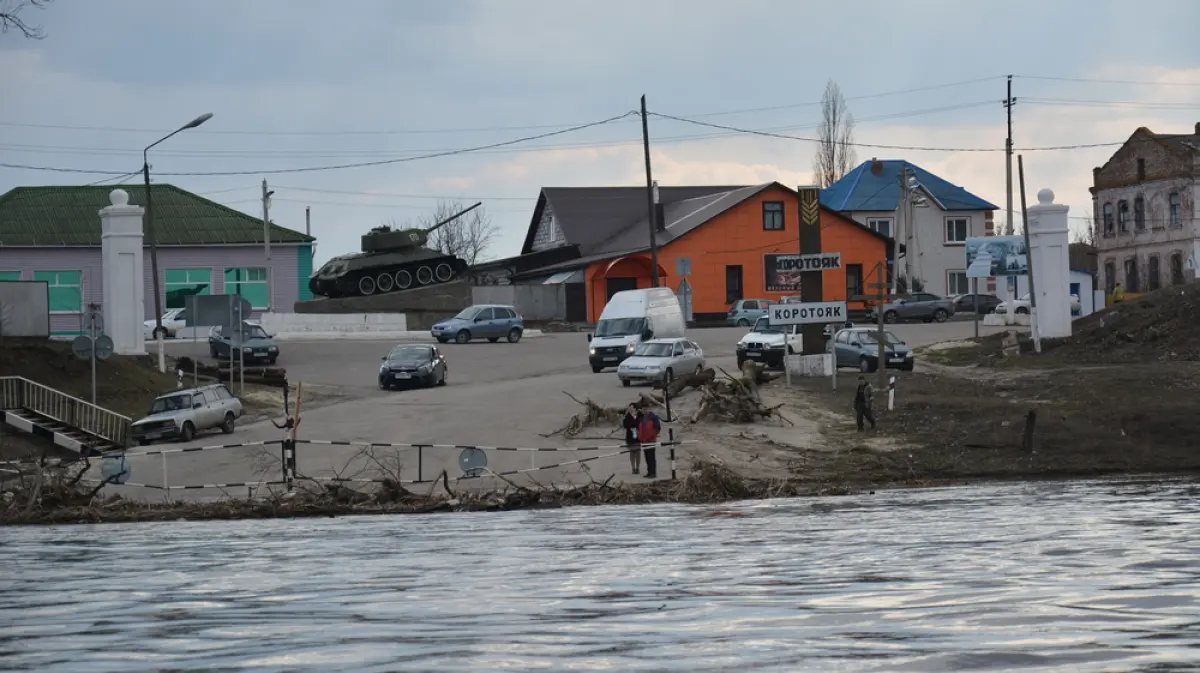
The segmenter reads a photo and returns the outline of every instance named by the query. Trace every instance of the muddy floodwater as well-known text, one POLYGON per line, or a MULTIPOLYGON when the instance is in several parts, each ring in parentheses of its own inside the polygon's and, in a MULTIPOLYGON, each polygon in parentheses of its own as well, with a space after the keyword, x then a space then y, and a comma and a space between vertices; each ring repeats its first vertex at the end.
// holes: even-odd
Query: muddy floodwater
POLYGON ((445 671, 600 670, 629 671, 1193 671, 1200 654, 1200 482, 1140 478, 1079 482, 1014 483, 712 506, 585 507, 530 512, 13 528, 0 529, 0 671, 445 671))

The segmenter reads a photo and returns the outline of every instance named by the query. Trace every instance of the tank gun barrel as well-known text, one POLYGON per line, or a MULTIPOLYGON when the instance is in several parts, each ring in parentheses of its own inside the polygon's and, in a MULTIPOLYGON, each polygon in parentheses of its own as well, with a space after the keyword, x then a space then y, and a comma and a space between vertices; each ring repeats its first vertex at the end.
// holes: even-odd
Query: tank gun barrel
POLYGON ((459 218, 482 205, 482 202, 478 202, 473 205, 459 212, 454 214, 447 218, 436 223, 427 229, 424 230, 427 234, 432 232, 459 218))

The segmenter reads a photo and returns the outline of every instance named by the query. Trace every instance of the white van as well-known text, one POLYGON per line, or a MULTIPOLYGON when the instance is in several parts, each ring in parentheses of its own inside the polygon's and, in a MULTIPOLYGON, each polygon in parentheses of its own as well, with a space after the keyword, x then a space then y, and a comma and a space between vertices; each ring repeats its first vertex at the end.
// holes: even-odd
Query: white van
POLYGON ((638 344, 651 339, 684 338, 686 328, 684 314, 672 289, 659 287, 617 292, 608 302, 598 321, 595 334, 588 334, 589 348, 589 362, 595 374, 607 367, 617 367, 623 360, 632 355, 638 344))

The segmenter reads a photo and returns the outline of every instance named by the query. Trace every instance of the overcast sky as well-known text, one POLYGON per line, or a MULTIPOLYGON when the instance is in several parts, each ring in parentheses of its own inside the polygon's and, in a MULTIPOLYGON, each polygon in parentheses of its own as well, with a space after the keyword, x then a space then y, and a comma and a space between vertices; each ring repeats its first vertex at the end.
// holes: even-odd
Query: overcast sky
MULTIPOLYGON (((501 233, 489 257, 517 255, 541 186, 644 185, 639 123, 635 118, 493 150, 362 167, 263 175, 265 171, 395 160, 512 140, 625 114, 646 94, 652 111, 742 128, 812 138, 826 80, 837 80, 858 120, 855 141, 868 145, 1003 149, 1005 74, 1015 74, 1015 144, 1019 148, 1122 142, 1140 125, 1161 132, 1188 132, 1200 118, 1200 3, 1195 0, 931 0, 830 2, 670 0, 544 1, 256 0, 55 0, 46 10, 21 14, 47 32, 41 41, 0 34, 0 163, 99 171, 137 172, 143 146, 205 111, 215 115, 203 128, 181 134, 151 152, 158 178, 260 217, 259 186, 265 176, 275 191, 272 220, 303 231, 305 206, 311 206, 319 260, 357 249, 359 234, 382 222, 403 223, 432 209, 438 196, 481 201, 501 233), (246 175, 165 175, 232 172, 246 175)), ((727 132, 653 117, 650 126, 654 175, 663 184, 810 184, 813 143, 727 132)), ((862 146, 857 158, 905 158, 1003 207, 1005 190, 1004 153, 903 150, 862 146)), ((1041 187, 1051 187, 1077 218, 1090 211, 1091 169, 1107 160, 1114 146, 1058 151, 1024 151, 1030 201, 1041 187)), ((0 167, 0 192, 19 185, 86 184, 106 176, 0 167)))

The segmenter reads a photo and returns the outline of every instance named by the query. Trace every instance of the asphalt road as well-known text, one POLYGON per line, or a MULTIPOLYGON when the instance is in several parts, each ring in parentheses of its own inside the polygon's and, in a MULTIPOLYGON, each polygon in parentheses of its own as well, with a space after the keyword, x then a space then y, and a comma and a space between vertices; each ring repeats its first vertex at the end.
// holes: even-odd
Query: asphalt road
MULTIPOLYGON (((484 342, 443 346, 449 365, 448 386, 428 390, 379 391, 376 376, 381 358, 396 341, 345 340, 322 342, 281 342, 279 365, 287 367, 289 380, 316 386, 335 386, 350 394, 348 401, 302 411, 299 439, 358 442, 357 447, 300 443, 297 452, 298 472, 313 478, 379 478, 381 462, 404 480, 432 480, 444 468, 452 478, 462 474, 457 461, 462 449, 450 448, 401 449, 365 448, 369 442, 390 443, 524 447, 564 447, 618 443, 620 438, 595 439, 596 431, 581 433, 590 439, 574 441, 542 436, 563 427, 582 407, 563 392, 604 405, 619 406, 635 399, 639 389, 623 389, 612 369, 594 375, 586 360, 588 346, 584 333, 563 333, 522 340, 518 344, 484 342)), ((174 486, 279 479, 278 445, 167 454, 167 482, 174 486)), ((164 444, 135 448, 128 457, 134 471, 129 481, 163 485, 163 457, 136 455, 143 451, 282 439, 283 433, 266 421, 240 426, 233 435, 204 434, 189 444, 164 444)), ((496 471, 531 468, 620 451, 616 448, 602 451, 488 452, 488 467, 496 471)), ((704 349, 708 365, 735 368, 734 346, 746 328, 695 329, 688 335, 704 349)), ((911 345, 918 346, 972 336, 971 322, 949 322, 941 324, 892 325, 890 329, 911 345)), ((558 469, 540 470, 532 475, 540 484, 587 481, 578 464, 558 469)), ((616 454, 587 464, 594 475, 628 477, 628 457, 616 454)), ((208 356, 206 343, 171 342, 169 354, 208 356)), ((172 491, 172 498, 222 498, 220 489, 172 491)), ((120 486, 124 496, 156 500, 162 493, 120 486)), ((471 480, 463 484, 497 485, 493 478, 471 480)), ((660 477, 670 473, 660 457, 660 477)), ((981 328, 981 333, 997 332, 998 328, 981 328)), ((525 476, 513 480, 528 485, 525 476)), ((229 494, 246 495, 244 488, 229 494)))

